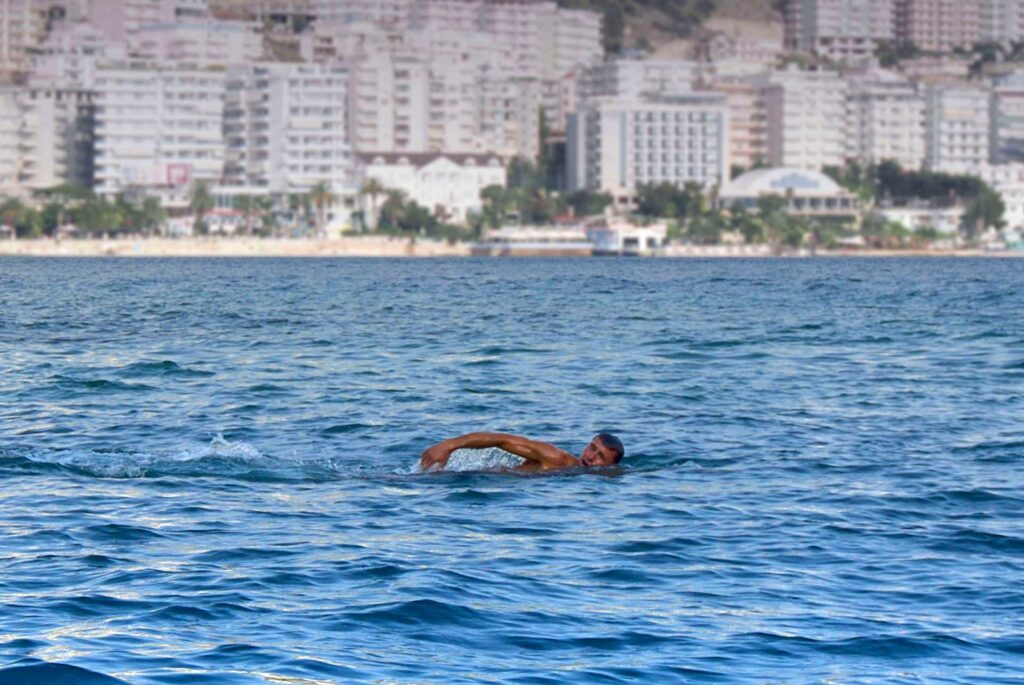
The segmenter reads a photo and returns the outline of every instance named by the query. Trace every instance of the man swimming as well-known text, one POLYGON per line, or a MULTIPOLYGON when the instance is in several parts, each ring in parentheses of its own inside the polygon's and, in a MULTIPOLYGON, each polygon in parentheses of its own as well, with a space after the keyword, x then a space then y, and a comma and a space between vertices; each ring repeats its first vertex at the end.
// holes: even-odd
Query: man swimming
POLYGON ((618 438, 608 433, 602 433, 594 437, 583 451, 579 458, 554 445, 529 439, 522 436, 499 433, 475 432, 440 442, 430 447, 421 455, 420 464, 423 470, 443 470, 454 450, 467 448, 472 449, 498 448, 522 458, 526 461, 515 469, 519 471, 536 472, 576 467, 605 467, 618 464, 624 456, 624 447, 618 438))

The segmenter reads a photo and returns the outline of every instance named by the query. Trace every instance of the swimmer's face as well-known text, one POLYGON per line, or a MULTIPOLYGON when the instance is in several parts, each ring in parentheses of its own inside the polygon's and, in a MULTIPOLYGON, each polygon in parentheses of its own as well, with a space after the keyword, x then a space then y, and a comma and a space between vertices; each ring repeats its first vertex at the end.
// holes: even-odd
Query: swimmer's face
POLYGON ((604 445, 600 439, 596 437, 587 445, 580 457, 581 464, 586 467, 601 467, 612 466, 616 464, 616 452, 604 445))

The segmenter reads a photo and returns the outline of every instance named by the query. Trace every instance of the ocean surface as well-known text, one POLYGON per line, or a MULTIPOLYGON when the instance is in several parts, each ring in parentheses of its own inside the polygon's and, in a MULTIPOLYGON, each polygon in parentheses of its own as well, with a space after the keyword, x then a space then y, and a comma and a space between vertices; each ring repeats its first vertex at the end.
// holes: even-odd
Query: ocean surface
POLYGON ((652 260, 610 259, 528 260, 0 260, 0 685, 42 683, 218 684, 433 683, 1020 683, 1024 677, 1024 260, 652 260), (510 461, 492 450, 457 455, 455 473, 417 474, 417 456, 434 441, 472 430, 504 430, 547 440, 578 453, 596 431, 620 435, 628 452, 619 470, 538 476, 485 472, 510 461))

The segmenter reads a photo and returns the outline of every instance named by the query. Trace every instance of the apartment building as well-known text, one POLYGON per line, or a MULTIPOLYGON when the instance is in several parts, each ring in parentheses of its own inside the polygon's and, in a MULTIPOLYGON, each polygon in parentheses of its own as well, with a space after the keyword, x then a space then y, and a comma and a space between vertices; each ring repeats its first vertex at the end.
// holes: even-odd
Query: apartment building
POLYGON ((603 16, 598 12, 558 8, 555 15, 554 36, 554 71, 541 77, 557 79, 582 66, 600 63, 605 58, 602 44, 603 24, 603 16))
POLYGON ((20 94, 24 125, 21 138, 22 154, 20 182, 25 189, 32 191, 50 188, 64 183, 82 187, 91 187, 93 179, 93 91, 72 87, 61 88, 41 87, 23 88, 20 94))
POLYGON ((91 186, 92 179, 92 93, 81 89, 40 88, 26 87, 0 87, 0 196, 26 196, 32 192, 67 183, 82 187, 91 186))
POLYGON ((0 197, 14 197, 22 195, 24 190, 20 180, 22 155, 21 142, 24 120, 18 89, 6 86, 0 86, 0 197))
POLYGON ((878 41, 891 40, 895 37, 895 0, 789 0, 787 4, 787 18, 786 27, 789 33, 785 42, 792 48, 812 52, 837 60, 870 57, 873 53, 878 41))
POLYGON ((739 78, 717 79, 706 87, 726 96, 729 114, 728 145, 727 163, 730 169, 735 166, 748 169, 766 163, 768 159, 768 133, 766 97, 767 79, 761 76, 739 78))
POLYGON ((990 110, 991 114, 991 141, 990 158, 994 164, 1019 163, 1024 162, 1024 72, 1016 72, 999 79, 993 84, 990 110))
POLYGON ((42 40, 46 33, 47 8, 34 0, 0 0, 0 75, 8 78, 12 75, 25 71, 29 63, 29 49, 42 40))
POLYGON ((941 171, 968 166, 980 166, 988 163, 991 149, 990 133, 991 129, 990 92, 984 85, 971 83, 930 85, 926 91, 926 161, 928 168, 934 171, 941 171))
POLYGON ((569 191, 584 189, 611 193, 619 206, 627 206, 635 201, 637 187, 642 184, 670 183, 681 187, 691 181, 707 188, 721 185, 727 177, 728 116, 726 96, 716 93, 691 93, 682 96, 649 98, 642 100, 607 98, 588 101, 570 117, 567 145, 569 191))
POLYGON ((195 21, 209 17, 209 0, 88 0, 87 14, 91 23, 103 32, 108 40, 121 42, 130 41, 143 27, 164 23, 174 23, 195 21))
POLYGON ((1021 40, 1024 36, 1024 2, 1020 0, 980 0, 979 15, 979 39, 983 42, 1003 43, 1021 40))
POLYGON ((226 144, 225 184, 263 189, 272 194, 304 193, 323 183, 336 194, 354 194, 356 182, 353 155, 346 128, 348 73, 343 67, 277 63, 235 68, 229 71, 226 81, 224 124, 226 144))
POLYGON ((848 144, 846 156, 863 164, 872 164, 887 160, 894 161, 907 170, 923 168, 926 156, 926 98, 920 87, 897 73, 879 70, 873 70, 864 74, 851 76, 847 79, 849 86, 847 107, 848 144))
POLYGON ((583 69, 580 84, 580 97, 587 99, 606 97, 638 99, 648 95, 682 95, 692 91, 697 80, 697 63, 687 60, 672 60, 617 58, 583 69))
POLYGON ((167 191, 169 197, 181 202, 193 180, 220 182, 226 157, 222 130, 223 122, 225 72, 221 70, 136 62, 106 64, 97 70, 95 89, 95 191, 107 196, 128 190, 167 191))
POLYGON ((925 51, 949 51, 956 47, 973 45, 979 41, 981 34, 981 2, 977 0, 966 1, 960 0, 896 0, 896 38, 901 41, 911 43, 925 51))
POLYGON ((795 167, 814 170, 831 165, 841 165, 845 162, 847 129, 846 116, 847 83, 838 73, 826 70, 801 70, 791 65, 789 69, 773 72, 770 76, 765 92, 765 105, 767 122, 768 162, 773 166, 795 167))
POLYGON ((165 22, 142 26, 136 32, 133 42, 133 57, 159 62, 188 63, 200 66, 224 66, 258 62, 263 55, 263 39, 257 24, 237 22, 218 22, 201 20, 165 22))
POLYGON ((33 49, 28 72, 28 80, 32 85, 41 87, 47 85, 58 88, 68 88, 91 89, 95 82, 97 64, 102 61, 122 61, 128 58, 127 47, 122 43, 110 42, 99 30, 88 22, 63 23, 48 34, 46 38, 33 49))

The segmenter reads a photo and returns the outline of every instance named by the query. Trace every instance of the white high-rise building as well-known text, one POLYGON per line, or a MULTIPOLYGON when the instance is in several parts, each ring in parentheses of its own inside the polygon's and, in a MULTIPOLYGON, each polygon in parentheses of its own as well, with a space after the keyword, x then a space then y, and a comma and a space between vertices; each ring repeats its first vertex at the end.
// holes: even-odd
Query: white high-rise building
POLYGON ((86 187, 92 186, 93 142, 92 137, 93 91, 70 88, 39 87, 22 89, 21 100, 25 125, 22 136, 22 151, 21 184, 29 191, 40 190, 64 184, 86 187))
POLYGON ((611 193, 618 205, 626 206, 634 202, 638 185, 668 183, 681 187, 691 181, 707 188, 721 185, 727 177, 728 114, 725 96, 715 93, 691 93, 687 95, 640 100, 624 99, 597 99, 586 102, 571 116, 567 138, 568 184, 570 191, 584 189, 611 193))
POLYGON ((554 34, 555 50, 554 73, 542 75, 546 78, 557 78, 586 65, 596 64, 602 61, 604 54, 602 43, 603 17, 597 12, 559 8, 556 13, 554 34))
POLYGON ((422 33, 376 34, 370 32, 350 45, 342 44, 352 71, 350 86, 350 135, 356 150, 363 153, 436 152, 467 154, 494 153, 507 158, 516 155, 533 158, 538 154, 539 111, 543 92, 540 82, 506 67, 505 52, 496 52, 487 34, 476 32, 462 33, 440 29, 422 33))
POLYGON ((979 26, 980 38, 981 42, 998 43, 1004 43, 1021 40, 1024 36, 1024 0, 980 0, 979 17, 979 26))
POLYGON ((143 27, 166 23, 193 22, 209 17, 209 0, 87 0, 86 14, 89 21, 110 40, 119 42, 130 41, 143 27))
POLYGON ((981 2, 976 0, 896 0, 896 39, 902 42, 911 43, 925 52, 949 51, 956 47, 970 46, 980 41, 981 2))
POLYGON ((580 96, 585 99, 600 97, 630 98, 635 99, 650 95, 682 95, 693 91, 697 78, 697 63, 686 60, 626 59, 620 58, 611 60, 589 67, 583 71, 580 87, 580 96))
POLYGON ((12 87, 0 87, 0 197, 15 197, 23 195, 24 188, 21 183, 22 150, 21 143, 24 126, 24 118, 18 91, 12 87))
POLYGON ((735 166, 747 169, 764 164, 768 161, 768 139, 766 93, 767 79, 762 76, 755 76, 743 78, 719 79, 708 85, 708 89, 724 94, 727 99, 729 114, 729 135, 728 164, 730 169, 735 166))
POLYGON ((335 21, 347 23, 367 22, 394 29, 406 29, 411 25, 413 10, 416 3, 415 0, 375 0, 371 3, 364 0, 313 0, 309 8, 319 23, 326 21, 335 21))
POLYGON ((173 21, 142 26, 134 33, 132 54, 136 58, 158 62, 187 63, 203 67, 239 65, 259 61, 263 52, 263 38, 257 24, 234 22, 193 21, 173 21))
POLYGON ((991 106, 991 160, 997 164, 1016 162, 1024 162, 1024 72, 1016 72, 998 80, 993 86, 991 106))
POLYGON ((988 163, 990 155, 991 97, 989 90, 980 84, 964 83, 960 84, 940 84, 929 86, 927 92, 927 140, 926 159, 928 168, 934 171, 941 171, 966 166, 978 166, 988 163))
POLYGON ((226 85, 225 130, 228 145, 225 183, 263 189, 272 194, 305 193, 324 183, 335 195, 352 194, 356 183, 353 156, 346 126, 348 71, 341 67, 295 64, 263 64, 230 70, 226 85))
POLYGON ((835 59, 858 58, 871 56, 878 41, 895 39, 895 0, 789 0, 787 10, 790 18, 786 25, 792 34, 786 42, 795 48, 816 53, 835 59))
POLYGON ((32 85, 40 87, 48 85, 58 88, 77 88, 89 90, 93 88, 98 63, 128 59, 126 44, 109 41, 98 29, 86 22, 68 23, 62 24, 48 35, 46 39, 33 49, 28 79, 32 85))
POLYGON ((883 71, 874 71, 848 79, 849 87, 847 121, 849 130, 847 156, 864 164, 878 163, 887 160, 896 162, 905 169, 920 169, 925 164, 926 132, 925 120, 926 100, 924 94, 918 86, 896 73, 883 71))
POLYGON ((64 89, 47 86, 40 88, 26 86, 0 88, 0 195, 26 197, 32 192, 63 184, 90 187, 92 179, 92 149, 91 92, 78 89, 64 89))
POLYGON ((11 74, 25 71, 29 64, 28 51, 45 36, 47 8, 44 4, 35 0, 0 0, 0 74, 11 74))
POLYGON ((837 72, 800 70, 792 67, 772 73, 765 97, 767 118, 768 160, 771 165, 793 167, 816 170, 832 165, 840 166, 844 163, 846 154, 846 99, 847 85, 837 72))
POLYGON ((225 156, 223 121, 225 74, 223 70, 132 62, 105 65, 97 71, 95 87, 95 192, 108 196, 132 189, 162 189, 182 197, 193 181, 219 182, 222 178, 225 156))

